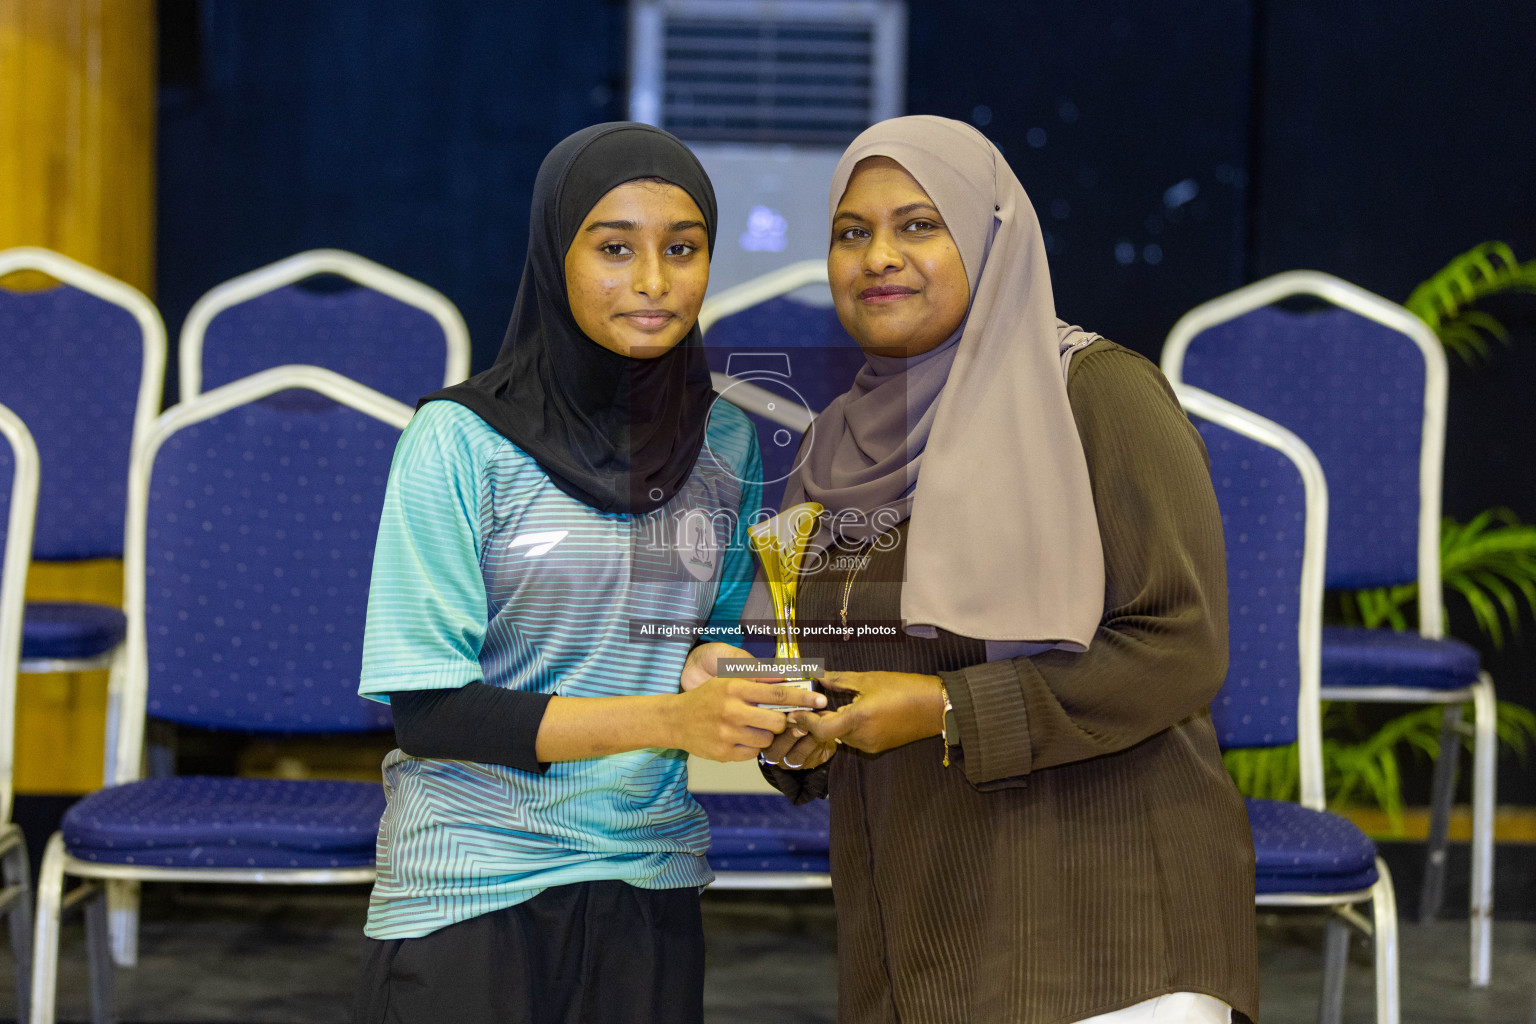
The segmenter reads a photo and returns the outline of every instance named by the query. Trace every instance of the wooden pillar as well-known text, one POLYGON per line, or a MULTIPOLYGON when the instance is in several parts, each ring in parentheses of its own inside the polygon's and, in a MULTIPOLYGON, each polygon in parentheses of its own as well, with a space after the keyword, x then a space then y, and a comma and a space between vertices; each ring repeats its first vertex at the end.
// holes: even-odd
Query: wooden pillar
POLYGON ((154 0, 0 0, 0 248, 31 244, 54 249, 153 295, 156 56, 157 32, 154 0))
MULTIPOLYGON (((153 295, 156 60, 157 34, 155 0, 0 0, 0 249, 26 244, 53 249, 153 295)), ((98 788, 101 782, 106 672, 21 676, 18 689, 15 783, 19 793, 78 793, 98 788)), ((122 573, 119 561, 35 564, 28 578, 27 599, 121 603, 122 573)), ((39 275, 11 275, 0 287, 44 287, 53 283, 39 275)))
MULTIPOLYGON (((92 672, 27 674, 18 677, 13 785, 18 794, 72 794, 93 792, 102 784, 108 674, 105 670, 92 672)), ((67 563, 33 563, 25 592, 29 601, 77 601, 120 606, 123 592, 122 562, 102 559, 67 563)))

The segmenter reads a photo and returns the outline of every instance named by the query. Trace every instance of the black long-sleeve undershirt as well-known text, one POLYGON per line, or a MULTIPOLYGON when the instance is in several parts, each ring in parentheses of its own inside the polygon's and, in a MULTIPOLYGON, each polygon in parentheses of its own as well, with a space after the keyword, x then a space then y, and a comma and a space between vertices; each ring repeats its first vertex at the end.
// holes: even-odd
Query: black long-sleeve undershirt
POLYGON ((537 759, 536 742, 540 724, 551 695, 504 689, 476 681, 457 688, 396 691, 389 693, 397 743, 402 752, 414 757, 496 764, 542 775, 550 766, 537 759))

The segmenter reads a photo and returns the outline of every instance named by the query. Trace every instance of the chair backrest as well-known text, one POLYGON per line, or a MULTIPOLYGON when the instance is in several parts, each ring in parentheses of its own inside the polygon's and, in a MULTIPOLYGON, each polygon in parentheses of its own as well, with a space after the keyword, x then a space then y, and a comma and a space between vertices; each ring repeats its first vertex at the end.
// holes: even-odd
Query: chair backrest
POLYGON ((133 463, 125 573, 128 663, 117 722, 111 782, 136 778, 145 714, 185 724, 250 732, 350 732, 389 727, 387 708, 356 696, 371 563, 391 458, 411 408, 329 371, 305 365, 270 369, 175 406, 160 418, 133 463))
POLYGON ((422 395, 467 378, 470 361, 469 337, 461 314, 444 295, 421 283, 357 255, 337 250, 310 250, 244 274, 210 290, 191 308, 180 335, 179 384, 182 399, 281 364, 321 365, 412 406, 422 395), (334 275, 353 284, 338 290, 312 289, 301 283, 318 275, 334 275))
POLYGON ((748 412, 758 427, 764 468, 765 502, 776 505, 784 482, 794 468, 801 437, 819 411, 847 389, 865 360, 861 350, 840 324, 833 308, 826 302, 802 301, 791 294, 819 288, 824 292, 827 280, 825 260, 800 261, 727 290, 707 301, 699 317, 706 351, 719 394, 748 412))
POLYGON ((160 409, 165 360, 165 331, 159 314, 147 298, 129 286, 53 251, 23 246, 0 252, 0 278, 17 271, 38 271, 60 283, 37 291, 13 291, 0 286, 0 352, 8 370, 0 376, 0 399, 28 425, 37 444, 42 464, 33 556, 41 560, 69 560, 122 555, 128 470, 132 450, 160 409))
POLYGON ((1329 275, 1297 270, 1269 278, 1194 308, 1177 323, 1163 348, 1162 367, 1169 379, 1205 389, 1291 429, 1312 448, 1328 476, 1330 501, 1327 586, 1348 589, 1420 583, 1420 632, 1437 638, 1442 632, 1439 567, 1440 493, 1446 399, 1446 368, 1443 347, 1425 324, 1399 305, 1329 275), (1295 298, 1328 304, 1322 311, 1297 311, 1275 305, 1295 298))
POLYGON ((39 458, 33 439, 21 419, 9 409, 0 404, 0 511, 0 609, 0 826, 11 820, 16 683, 21 644, 25 583, 30 560, 39 481, 39 458))
POLYGON ((1175 385, 1176 393, 1203 439, 1210 457, 1212 480, 1222 518, 1227 566, 1229 639, 1229 673, 1210 709, 1222 748, 1263 747, 1299 744, 1302 803, 1320 810, 1324 805, 1321 750, 1320 691, 1321 617, 1328 497, 1321 466, 1302 440, 1285 428, 1210 394, 1185 385, 1175 385))

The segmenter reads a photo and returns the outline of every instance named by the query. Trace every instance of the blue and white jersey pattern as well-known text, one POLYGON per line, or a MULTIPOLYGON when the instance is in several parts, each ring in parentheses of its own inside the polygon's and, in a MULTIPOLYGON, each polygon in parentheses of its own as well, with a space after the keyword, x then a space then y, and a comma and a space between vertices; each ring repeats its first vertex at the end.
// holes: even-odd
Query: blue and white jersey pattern
MULTIPOLYGON (((762 500, 755 430, 743 413, 716 401, 698 462, 684 488, 664 507, 646 515, 604 514, 563 493, 531 458, 457 402, 437 401, 422 407, 400 439, 388 484, 371 582, 360 692, 382 700, 393 690, 457 687, 482 678, 489 685, 569 697, 675 693, 689 643, 648 639, 633 630, 635 622, 734 625, 753 576, 744 528, 762 500)), ((646 888, 698 886, 709 882, 707 818, 686 790, 686 756, 682 751, 653 749, 551 765, 543 776, 497 765, 415 758, 395 749, 382 765, 388 805, 378 837, 378 871, 365 932, 378 939, 419 937, 453 923, 522 902, 548 886, 612 878, 646 888)))

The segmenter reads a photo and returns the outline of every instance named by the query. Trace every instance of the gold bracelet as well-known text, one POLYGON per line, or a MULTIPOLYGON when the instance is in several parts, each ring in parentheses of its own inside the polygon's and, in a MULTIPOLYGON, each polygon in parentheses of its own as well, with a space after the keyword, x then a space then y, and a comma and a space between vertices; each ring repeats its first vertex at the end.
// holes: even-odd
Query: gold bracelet
POLYGON ((943 702, 943 710, 941 714, 941 735, 944 745, 943 766, 947 768, 950 764, 950 746, 947 728, 947 718, 953 707, 945 685, 941 677, 940 682, 941 697, 943 702))

